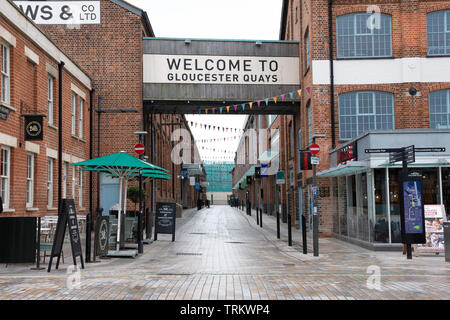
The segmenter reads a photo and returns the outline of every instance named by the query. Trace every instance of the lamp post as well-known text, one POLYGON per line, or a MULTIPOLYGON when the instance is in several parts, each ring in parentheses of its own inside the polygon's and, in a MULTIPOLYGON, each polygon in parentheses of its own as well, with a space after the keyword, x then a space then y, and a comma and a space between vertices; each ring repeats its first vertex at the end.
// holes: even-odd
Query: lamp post
MULTIPOLYGON (((142 223, 143 209, 142 188, 142 170, 140 170, 139 175, 139 202, 138 223, 138 233, 137 231, 138 240, 137 238, 138 244, 138 253, 141 254, 143 253, 142 231, 142 223)), ((139 143, 142 144, 144 136, 148 134, 148 132, 144 131, 137 131, 133 133, 139 136, 139 143)), ((145 149, 144 147, 144 153, 143 153, 139 155, 139 159, 144 160, 145 149)))

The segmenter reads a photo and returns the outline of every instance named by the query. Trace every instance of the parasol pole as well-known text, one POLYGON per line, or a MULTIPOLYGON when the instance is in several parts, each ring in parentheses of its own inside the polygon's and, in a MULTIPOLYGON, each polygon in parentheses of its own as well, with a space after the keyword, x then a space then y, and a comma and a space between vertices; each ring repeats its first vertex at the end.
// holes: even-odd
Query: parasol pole
POLYGON ((124 176, 120 175, 119 182, 119 205, 118 218, 117 235, 116 240, 117 238, 116 251, 120 251, 120 227, 122 204, 122 199, 123 181, 123 177, 124 176))

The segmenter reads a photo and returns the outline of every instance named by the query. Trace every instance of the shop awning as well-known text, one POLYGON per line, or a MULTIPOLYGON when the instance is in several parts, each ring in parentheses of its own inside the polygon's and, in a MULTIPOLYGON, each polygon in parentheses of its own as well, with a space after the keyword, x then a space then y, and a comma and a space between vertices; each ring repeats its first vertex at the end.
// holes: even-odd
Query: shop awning
POLYGON ((255 166, 252 166, 241 178, 235 185, 233 188, 233 189, 237 189, 239 188, 239 184, 243 183, 243 186, 241 187, 245 188, 247 185, 246 180, 247 176, 253 176, 255 173, 255 166))
POLYGON ((279 155, 279 153, 274 151, 268 150, 262 154, 259 158, 258 160, 261 162, 269 162, 271 161, 279 155))
POLYGON ((318 173, 317 172, 317 176, 322 178, 327 177, 345 176, 355 174, 368 168, 368 166, 366 162, 360 161, 351 161, 353 162, 348 162, 347 164, 325 170, 318 173))
POLYGON ((203 173, 201 164, 197 164, 193 163, 195 164, 183 164, 182 167, 183 169, 187 169, 189 177, 190 176, 196 175, 200 175, 203 173))

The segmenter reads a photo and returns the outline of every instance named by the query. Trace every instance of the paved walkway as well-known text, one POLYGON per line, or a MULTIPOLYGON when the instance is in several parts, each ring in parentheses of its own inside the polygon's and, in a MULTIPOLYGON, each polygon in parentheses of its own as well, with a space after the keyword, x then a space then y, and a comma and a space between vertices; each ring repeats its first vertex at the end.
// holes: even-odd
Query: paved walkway
POLYGON ((399 252, 374 252, 334 239, 320 239, 320 257, 313 257, 311 247, 307 256, 302 253, 298 242, 301 237, 299 230, 294 230, 294 247, 287 246, 286 225, 282 224, 283 239, 276 240, 275 218, 264 215, 264 228, 257 227, 255 215, 248 217, 243 212, 228 206, 214 206, 208 209, 186 211, 184 218, 178 222, 176 242, 172 243, 170 235, 159 235, 157 241, 144 247, 145 253, 136 259, 109 259, 97 264, 88 264, 86 270, 81 270, 79 286, 74 275, 68 276, 67 269, 70 258, 59 269, 49 274, 45 271, 31 271, 28 266, 0 266, 0 299, 206 299, 369 299, 450 299, 450 268, 442 256, 421 256, 409 261, 399 252))

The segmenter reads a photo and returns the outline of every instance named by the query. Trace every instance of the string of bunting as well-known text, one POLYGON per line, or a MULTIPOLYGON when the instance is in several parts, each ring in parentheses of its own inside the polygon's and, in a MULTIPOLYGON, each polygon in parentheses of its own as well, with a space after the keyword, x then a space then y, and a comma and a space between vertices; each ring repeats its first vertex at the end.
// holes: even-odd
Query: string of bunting
POLYGON ((226 127, 210 125, 196 122, 192 121, 190 121, 191 127, 194 128, 198 128, 203 129, 216 131, 221 132, 219 131, 226 132, 243 133, 244 131, 243 129, 226 127))
MULTIPOLYGON (((277 103, 279 100, 284 101, 288 95, 293 100, 295 91, 283 94, 273 97, 246 103, 238 104, 230 106, 223 107, 209 108, 204 108, 204 114, 208 114, 210 110, 212 114, 221 114, 227 112, 228 114, 232 107, 236 113, 241 107, 244 112, 247 104, 251 110, 254 106, 261 107, 264 102, 267 107, 271 101, 277 103)), ((298 97, 301 97, 302 91, 300 88, 297 92, 298 97)), ((197 114, 201 114, 201 109, 199 109, 197 114)))

